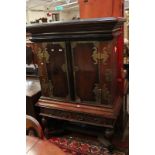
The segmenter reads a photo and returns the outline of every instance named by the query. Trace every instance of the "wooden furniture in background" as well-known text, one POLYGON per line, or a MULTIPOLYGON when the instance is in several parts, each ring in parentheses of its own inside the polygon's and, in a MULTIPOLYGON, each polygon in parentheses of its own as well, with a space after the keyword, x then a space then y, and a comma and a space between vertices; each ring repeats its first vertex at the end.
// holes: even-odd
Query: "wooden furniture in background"
POLYGON ((29 41, 27 41, 26 46, 26 76, 33 77, 38 77, 38 69, 37 62, 35 54, 33 47, 33 44, 29 41))
POLYGON ((79 4, 80 14, 80 18, 91 18, 112 17, 122 17, 122 16, 124 9, 124 1, 122 0, 78 0, 79 4))
POLYGON ((39 79, 32 77, 34 78, 27 77, 26 82, 26 114, 31 116, 35 118, 37 118, 36 110, 35 105, 39 98, 40 98, 41 94, 41 90, 40 83, 39 79))
POLYGON ((26 129, 27 135, 32 136, 39 137, 37 138, 43 139, 44 137, 43 131, 41 126, 39 122, 33 117, 28 115, 26 115, 26 129))
POLYGON ((120 85, 122 84, 122 80, 119 76, 120 71, 118 55, 119 55, 117 47, 117 38, 121 33, 121 27, 124 21, 122 18, 116 18, 112 17, 110 18, 103 18, 65 22, 59 22, 48 24, 44 24, 27 26, 27 33, 31 33, 31 40, 34 44, 34 49, 37 54, 37 59, 38 63, 40 80, 42 92, 42 95, 36 105, 39 107, 40 111, 39 115, 43 117, 43 123, 45 124, 46 117, 51 118, 92 125, 103 127, 109 132, 111 129, 112 133, 122 105, 122 100, 123 94, 120 85))

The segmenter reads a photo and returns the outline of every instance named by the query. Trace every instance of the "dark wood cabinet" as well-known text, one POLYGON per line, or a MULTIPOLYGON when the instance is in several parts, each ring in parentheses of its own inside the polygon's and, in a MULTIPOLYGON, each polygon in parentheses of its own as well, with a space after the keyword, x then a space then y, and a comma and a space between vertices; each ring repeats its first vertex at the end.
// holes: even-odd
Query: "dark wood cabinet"
POLYGON ((113 129, 121 109, 123 96, 121 86, 123 82, 123 78, 120 75, 120 63, 118 58, 117 41, 118 36, 121 34, 121 30, 124 20, 120 18, 109 17, 111 18, 103 18, 79 20, 64 22, 58 22, 47 24, 40 24, 27 26, 27 33, 30 40, 33 43, 38 65, 42 94, 36 105, 40 108, 40 115, 46 117, 54 118, 93 125, 95 125, 113 129))

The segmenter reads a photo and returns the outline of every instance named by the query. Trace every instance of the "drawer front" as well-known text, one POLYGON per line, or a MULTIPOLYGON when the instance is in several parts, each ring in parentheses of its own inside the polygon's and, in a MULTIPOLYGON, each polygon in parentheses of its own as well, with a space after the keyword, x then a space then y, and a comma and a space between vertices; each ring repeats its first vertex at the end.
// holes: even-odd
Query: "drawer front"
POLYGON ((67 120, 68 121, 80 123, 92 125, 104 127, 113 128, 115 123, 115 119, 106 118, 98 116, 88 114, 84 113, 80 113, 71 111, 66 111, 55 109, 51 109, 40 107, 40 115, 43 116, 47 117, 52 118, 63 120, 67 120))

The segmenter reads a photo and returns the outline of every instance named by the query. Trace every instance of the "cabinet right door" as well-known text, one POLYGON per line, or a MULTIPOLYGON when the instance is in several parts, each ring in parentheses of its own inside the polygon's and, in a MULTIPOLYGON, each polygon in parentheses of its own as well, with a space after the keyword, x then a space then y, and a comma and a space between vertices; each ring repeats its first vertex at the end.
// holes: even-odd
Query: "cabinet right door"
POLYGON ((115 41, 111 40, 113 41, 83 41, 71 42, 72 53, 73 61, 74 79, 75 91, 76 101, 79 102, 87 104, 104 106, 106 105, 110 106, 112 105, 117 93, 117 50, 115 46, 115 41))

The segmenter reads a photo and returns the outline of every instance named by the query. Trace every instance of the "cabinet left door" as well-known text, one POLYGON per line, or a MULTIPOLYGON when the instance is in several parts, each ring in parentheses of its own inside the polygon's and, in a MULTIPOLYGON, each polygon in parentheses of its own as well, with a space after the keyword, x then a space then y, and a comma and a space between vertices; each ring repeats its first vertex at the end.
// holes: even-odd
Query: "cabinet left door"
POLYGON ((66 49, 65 42, 44 42, 42 43, 35 43, 35 47, 34 47, 36 54, 39 69, 39 73, 42 91, 42 96, 49 97, 54 99, 63 100, 69 100, 70 98, 69 90, 68 75, 66 57, 66 49))

